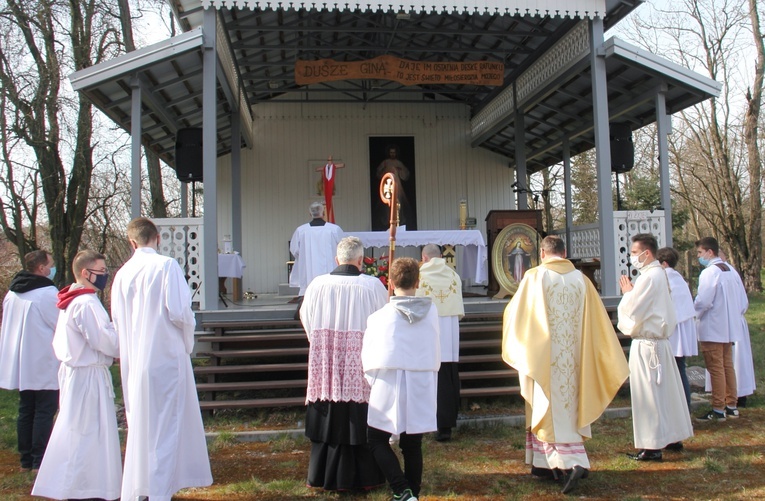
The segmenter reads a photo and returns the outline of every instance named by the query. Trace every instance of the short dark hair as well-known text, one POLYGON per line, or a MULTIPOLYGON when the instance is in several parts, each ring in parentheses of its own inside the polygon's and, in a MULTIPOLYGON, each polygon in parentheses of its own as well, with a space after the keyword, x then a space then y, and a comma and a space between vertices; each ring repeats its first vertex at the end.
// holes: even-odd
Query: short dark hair
POLYGON ((639 243, 642 248, 649 251, 655 257, 657 253, 658 249, 658 244, 657 240, 653 234, 647 233, 641 233, 633 236, 631 241, 634 243, 639 243))
POLYGON ((129 239, 134 241, 141 246, 148 244, 152 240, 156 238, 159 233, 155 224, 149 219, 145 217, 137 217, 130 221, 127 227, 127 234, 129 239))
POLYGON ((660 263, 666 263, 671 268, 675 268, 679 260, 679 254, 674 248, 668 247, 663 247, 657 251, 656 258, 660 263))
POLYGON ((24 268, 27 272, 34 273, 38 267, 47 265, 49 258, 51 254, 47 251, 43 250, 37 250, 27 253, 24 257, 24 268))
POLYGON ((407 289, 413 289, 415 286, 419 278, 419 264, 415 259, 407 257, 401 257, 394 260, 390 267, 389 275, 389 279, 393 284, 394 288, 407 289))
POLYGON ((73 261, 73 272, 75 277, 78 277, 82 270, 90 267, 98 260, 105 260, 105 256, 93 250, 83 250, 78 252, 73 261))
POLYGON ((695 242, 695 246, 696 248, 700 247, 705 250, 712 250, 713 254, 717 256, 719 252, 719 246, 718 242, 715 238, 711 237, 703 237, 695 242))
POLYGON ((544 237, 541 243, 540 248, 547 253, 552 254, 558 256, 563 256, 565 253, 565 243, 561 237, 557 235, 549 235, 544 237))

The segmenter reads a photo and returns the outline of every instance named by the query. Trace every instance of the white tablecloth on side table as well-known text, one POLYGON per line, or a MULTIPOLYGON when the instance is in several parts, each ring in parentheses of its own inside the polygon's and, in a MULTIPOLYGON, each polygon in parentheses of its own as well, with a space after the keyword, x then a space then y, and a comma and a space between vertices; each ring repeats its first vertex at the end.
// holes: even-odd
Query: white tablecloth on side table
POLYGON ((247 266, 239 254, 218 254, 218 276, 221 277, 242 278, 243 274, 243 269, 247 266))
MULTIPOLYGON (((458 260, 458 272, 462 278, 470 278, 475 283, 480 283, 484 284, 488 282, 488 258, 486 245, 483 236, 479 230, 447 230, 403 231, 399 228, 396 235, 396 246, 420 246, 432 243, 440 245, 452 245, 464 247, 462 259, 458 260)), ((383 248, 389 246, 389 231, 370 231, 368 232, 346 232, 344 236, 355 236, 360 238, 365 247, 374 247, 383 248)))

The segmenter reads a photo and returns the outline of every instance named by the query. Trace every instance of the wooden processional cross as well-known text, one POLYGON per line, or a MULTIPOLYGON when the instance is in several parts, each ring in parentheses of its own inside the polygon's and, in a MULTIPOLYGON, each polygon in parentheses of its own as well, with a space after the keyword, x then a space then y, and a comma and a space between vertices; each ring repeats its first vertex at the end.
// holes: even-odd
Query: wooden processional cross
POLYGON ((322 184, 325 200, 325 204, 326 208, 325 213, 326 222, 335 223, 334 212, 332 201, 334 190, 336 175, 336 169, 345 168, 345 163, 334 163, 331 155, 330 155, 325 166, 316 168, 315 171, 322 171, 322 184))
MULTIPOLYGON (((389 271, 394 259, 396 237, 396 230, 399 222, 398 215, 397 188, 399 183, 396 176, 392 173, 386 173, 381 180, 380 189, 380 197, 383 203, 390 207, 389 248, 389 259, 388 261, 389 271)), ((389 278, 388 283, 388 295, 391 296, 393 292, 393 288, 392 283, 389 278)))

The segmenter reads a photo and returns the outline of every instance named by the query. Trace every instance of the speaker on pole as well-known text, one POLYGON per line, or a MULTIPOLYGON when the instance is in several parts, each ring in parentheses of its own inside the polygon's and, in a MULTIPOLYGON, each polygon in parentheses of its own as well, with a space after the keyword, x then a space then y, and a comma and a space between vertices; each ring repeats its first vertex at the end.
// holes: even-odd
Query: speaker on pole
POLYGON ((175 148, 175 168, 178 179, 183 182, 203 182, 203 153, 202 148, 203 128, 183 128, 177 130, 175 148))
POLYGON ((632 132, 629 124, 619 123, 611 123, 610 128, 611 171, 617 173, 625 173, 631 170, 634 165, 634 146, 632 136, 632 132))

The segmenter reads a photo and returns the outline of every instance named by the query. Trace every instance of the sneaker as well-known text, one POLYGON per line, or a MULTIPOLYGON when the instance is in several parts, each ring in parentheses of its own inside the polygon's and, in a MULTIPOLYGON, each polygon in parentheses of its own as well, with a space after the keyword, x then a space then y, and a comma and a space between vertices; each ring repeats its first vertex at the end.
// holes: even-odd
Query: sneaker
POLYGON ((402 493, 398 495, 394 494, 393 499, 393 501, 418 501, 416 497, 412 493, 411 489, 405 489, 402 493))
POLYGON ((731 408, 726 406, 725 410, 725 414, 727 418, 736 419, 740 417, 740 416, 739 412, 737 408, 731 408))
POLYGON ((722 422, 726 421, 726 414, 724 413, 713 410, 710 410, 709 412, 703 415, 695 417, 695 419, 700 422, 722 422))

